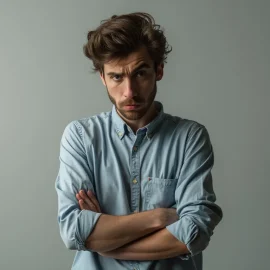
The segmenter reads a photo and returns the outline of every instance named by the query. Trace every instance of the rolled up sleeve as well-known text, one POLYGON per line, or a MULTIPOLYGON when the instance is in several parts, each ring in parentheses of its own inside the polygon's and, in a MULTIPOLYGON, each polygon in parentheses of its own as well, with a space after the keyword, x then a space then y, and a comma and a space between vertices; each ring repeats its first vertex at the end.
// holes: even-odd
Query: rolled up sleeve
POLYGON ((79 121, 73 121, 67 125, 62 136, 60 146, 60 154, 59 158, 60 162, 60 168, 56 179, 55 186, 58 197, 58 221, 61 237, 67 248, 74 250, 86 250, 85 243, 86 240, 92 231, 101 213, 97 213, 89 210, 80 210, 78 202, 76 198, 76 193, 82 189, 86 191, 91 189, 94 193, 93 184, 93 175, 88 163, 83 138, 83 131, 79 121))
POLYGON ((185 256, 181 256, 182 259, 186 259, 203 251, 208 245, 211 237, 216 226, 221 220, 223 216, 221 208, 215 203, 216 197, 213 188, 211 169, 212 169, 214 162, 214 155, 208 132, 203 125, 196 126, 191 133, 187 141, 183 163, 175 192, 175 197, 179 221, 176 222, 166 227, 177 239, 185 244, 191 253, 185 256))

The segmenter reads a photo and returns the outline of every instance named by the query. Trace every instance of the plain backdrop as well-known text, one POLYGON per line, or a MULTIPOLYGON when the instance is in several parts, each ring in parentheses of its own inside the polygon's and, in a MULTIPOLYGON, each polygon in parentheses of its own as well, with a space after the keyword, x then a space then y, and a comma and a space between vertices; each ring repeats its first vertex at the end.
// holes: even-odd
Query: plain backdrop
POLYGON ((65 0, 29 1, 0 0, 0 178, 1 184, 0 209, 0 270, 25 269, 29 270, 70 269, 75 252, 67 250, 60 238, 57 221, 57 200, 54 184, 58 172, 60 139, 65 126, 73 120, 110 110, 111 104, 97 74, 91 74, 91 62, 83 55, 82 48, 88 31, 98 26, 102 20, 112 15, 140 11, 150 12, 159 24, 163 26, 168 40, 173 48, 165 68, 165 77, 158 84, 157 100, 163 102, 165 112, 198 121, 207 127, 215 150, 214 185, 218 203, 224 211, 224 218, 215 231, 209 246, 204 253, 204 270, 269 270, 269 214, 270 120, 270 79, 270 30, 270 1, 250 0, 167 0, 138 0, 134 1, 114 0, 88 0, 77 1, 65 0))

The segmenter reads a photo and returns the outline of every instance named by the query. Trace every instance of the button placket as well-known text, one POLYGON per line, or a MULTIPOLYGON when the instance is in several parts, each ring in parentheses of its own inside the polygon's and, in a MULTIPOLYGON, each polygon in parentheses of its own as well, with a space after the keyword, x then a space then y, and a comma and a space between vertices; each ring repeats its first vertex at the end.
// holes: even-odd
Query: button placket
POLYGON ((132 172, 131 178, 132 176, 131 185, 131 191, 132 189, 131 196, 132 196, 131 203, 131 210, 132 212, 137 211, 138 213, 140 206, 140 188, 141 190, 140 183, 140 169, 139 152, 139 148, 142 142, 144 135, 137 135, 136 139, 132 148, 131 159, 131 174, 132 172))

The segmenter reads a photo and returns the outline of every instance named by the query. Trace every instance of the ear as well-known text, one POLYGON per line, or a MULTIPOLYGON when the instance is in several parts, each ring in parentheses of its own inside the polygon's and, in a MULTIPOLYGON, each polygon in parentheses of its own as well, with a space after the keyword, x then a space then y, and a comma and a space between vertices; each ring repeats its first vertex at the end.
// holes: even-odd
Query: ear
POLYGON ((106 84, 104 74, 103 72, 99 72, 101 80, 104 86, 106 86, 106 84))
POLYGON ((164 68, 164 63, 160 63, 162 64, 157 65, 156 74, 156 81, 160 81, 163 77, 164 71, 163 72, 164 68))

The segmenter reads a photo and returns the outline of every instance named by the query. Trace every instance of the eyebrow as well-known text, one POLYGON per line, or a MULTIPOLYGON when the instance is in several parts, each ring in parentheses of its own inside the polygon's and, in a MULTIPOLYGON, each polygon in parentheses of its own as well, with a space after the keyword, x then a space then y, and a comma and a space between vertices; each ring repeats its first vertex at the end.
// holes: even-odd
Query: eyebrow
MULTIPOLYGON (((145 68, 151 68, 149 64, 145 63, 143 63, 141 64, 132 71, 131 74, 133 74, 137 72, 139 70, 145 68)), ((117 76, 115 75, 119 76, 123 76, 124 74, 125 73, 110 72, 108 72, 107 75, 110 76, 117 76)))

